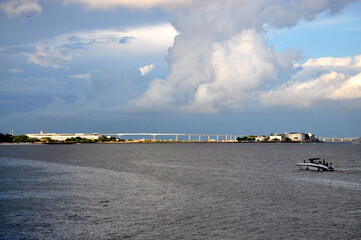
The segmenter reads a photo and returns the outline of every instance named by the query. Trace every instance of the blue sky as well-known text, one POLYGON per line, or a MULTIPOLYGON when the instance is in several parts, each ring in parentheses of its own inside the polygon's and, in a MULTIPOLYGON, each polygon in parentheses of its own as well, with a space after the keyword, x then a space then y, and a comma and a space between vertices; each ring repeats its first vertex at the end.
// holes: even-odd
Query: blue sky
POLYGON ((12 128, 15 134, 43 132, 155 132, 253 134, 263 134, 294 131, 311 132, 319 136, 361 137, 361 2, 340 0, 302 1, 262 0, 258 1, 228 0, 147 0, 140 1, 120 0, 2 0, 0 4, 0 132, 8 133, 12 128))

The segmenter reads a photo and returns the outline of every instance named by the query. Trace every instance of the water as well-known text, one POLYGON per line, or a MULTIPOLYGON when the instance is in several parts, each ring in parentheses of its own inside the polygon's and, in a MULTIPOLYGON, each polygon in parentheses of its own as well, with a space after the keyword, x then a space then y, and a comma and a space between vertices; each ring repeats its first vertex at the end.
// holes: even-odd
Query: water
POLYGON ((361 239, 361 146, 352 144, 209 144, 91 144, 69 145, 0 145, 0 239, 361 239), (337 168, 335 172, 315 172, 298 170, 295 163, 311 157, 323 157, 337 168))

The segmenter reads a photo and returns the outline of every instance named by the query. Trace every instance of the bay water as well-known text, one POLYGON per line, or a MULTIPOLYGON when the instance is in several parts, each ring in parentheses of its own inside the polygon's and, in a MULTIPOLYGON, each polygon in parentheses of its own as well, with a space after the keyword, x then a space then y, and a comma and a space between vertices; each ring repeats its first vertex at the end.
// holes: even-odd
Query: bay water
POLYGON ((361 145, 348 143, 291 144, 222 143, 160 143, 154 144, 83 144, 61 145, 0 145, 0 239, 361 239, 361 145), (312 157, 322 157, 337 169, 333 172, 319 172, 298 170, 296 163, 312 157))

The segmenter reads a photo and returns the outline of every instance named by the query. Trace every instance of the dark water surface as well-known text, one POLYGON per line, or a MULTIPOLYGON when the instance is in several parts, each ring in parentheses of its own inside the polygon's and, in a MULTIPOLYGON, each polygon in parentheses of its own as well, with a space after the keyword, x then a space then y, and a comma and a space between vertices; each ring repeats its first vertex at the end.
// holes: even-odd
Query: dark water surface
POLYGON ((91 144, 69 145, 0 145, 0 239, 361 239, 361 145, 350 144, 203 144, 91 144), (299 171, 295 163, 311 157, 323 157, 337 168, 335 172, 299 171))

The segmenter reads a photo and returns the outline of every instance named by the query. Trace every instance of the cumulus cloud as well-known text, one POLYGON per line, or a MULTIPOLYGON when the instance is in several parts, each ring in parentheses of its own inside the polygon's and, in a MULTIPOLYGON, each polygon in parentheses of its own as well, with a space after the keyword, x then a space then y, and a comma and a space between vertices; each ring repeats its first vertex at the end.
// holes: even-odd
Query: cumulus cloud
POLYGON ((10 1, 5 1, 0 3, 0 9, 4 11, 7 15, 12 17, 15 16, 19 15, 23 13, 29 13, 33 12, 37 13, 41 13, 42 9, 43 8, 39 5, 38 0, 8 0, 10 1))
POLYGON ((259 99, 261 104, 265 106, 274 106, 287 105, 303 107, 307 107, 326 101, 341 101, 361 98, 361 55, 353 57, 337 58, 326 57, 326 58, 310 59, 303 64, 298 66, 302 68, 298 73, 292 76, 292 80, 287 82, 280 86, 268 91, 259 92, 259 99))
POLYGON ((350 1, 325 0, 316 2, 311 0, 299 1, 263 0, 258 1, 194 1, 192 6, 181 5, 186 9, 171 22, 179 34, 176 38, 167 58, 169 64, 170 74, 164 79, 154 79, 147 89, 140 97, 129 102, 129 108, 152 112, 165 111, 186 112, 212 114, 228 110, 237 111, 241 109, 252 100, 256 99, 255 94, 277 79, 281 74, 293 71, 292 66, 301 58, 296 50, 281 53, 276 51, 264 39, 265 28, 278 28, 293 27, 301 20, 313 20, 317 14, 326 11, 334 13, 346 6, 350 1))
POLYGON ((152 65, 147 65, 143 67, 139 68, 139 70, 141 73, 141 75, 145 75, 154 69, 155 65, 156 64, 150 64, 152 65))
POLYGON ((289 56, 280 54, 275 51, 271 48, 267 46, 262 36, 254 30, 248 29, 237 35, 233 36, 230 40, 213 44, 213 52, 210 61, 210 66, 213 73, 212 79, 208 82, 200 83, 195 92, 194 99, 188 105, 182 107, 193 112, 216 113, 221 109, 227 108, 236 111, 242 109, 242 103, 244 99, 249 98, 251 92, 263 86, 269 81, 275 80, 277 76, 277 72, 282 68, 283 59, 289 56))
POLYGON ((336 68, 334 67, 351 68, 361 68, 361 55, 357 55, 359 56, 352 57, 336 58, 330 57, 326 57, 315 59, 310 59, 305 63, 301 66, 306 67, 331 67, 336 68))

